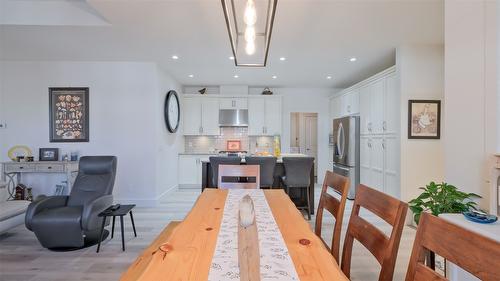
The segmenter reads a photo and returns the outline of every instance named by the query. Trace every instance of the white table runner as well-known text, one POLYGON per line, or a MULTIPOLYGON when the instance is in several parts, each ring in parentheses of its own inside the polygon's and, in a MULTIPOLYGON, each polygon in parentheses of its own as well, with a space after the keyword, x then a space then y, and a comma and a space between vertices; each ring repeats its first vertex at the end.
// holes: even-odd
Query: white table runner
POLYGON ((261 281, 274 280, 299 280, 297 273, 281 233, 262 190, 251 190, 239 189, 237 190, 229 190, 224 209, 221 225, 211 266, 208 279, 210 281, 239 280, 238 251, 238 222, 239 202, 244 195, 248 194, 254 202, 256 217, 256 222, 258 231, 260 258, 261 281))

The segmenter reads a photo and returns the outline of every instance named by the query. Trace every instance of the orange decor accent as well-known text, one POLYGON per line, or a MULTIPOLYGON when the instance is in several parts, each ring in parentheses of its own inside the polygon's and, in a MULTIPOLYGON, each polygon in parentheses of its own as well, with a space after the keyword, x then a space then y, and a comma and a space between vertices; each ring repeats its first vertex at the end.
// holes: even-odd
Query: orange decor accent
POLYGON ((241 141, 239 140, 228 140, 226 143, 226 147, 228 151, 237 151, 241 150, 241 141))

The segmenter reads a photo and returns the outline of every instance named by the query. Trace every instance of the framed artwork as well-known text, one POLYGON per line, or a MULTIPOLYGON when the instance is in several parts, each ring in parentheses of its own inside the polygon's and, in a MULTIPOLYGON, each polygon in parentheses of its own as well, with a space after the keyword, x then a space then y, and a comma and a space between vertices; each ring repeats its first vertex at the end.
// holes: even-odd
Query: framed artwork
POLYGON ((226 144, 226 149, 229 151, 237 151, 241 150, 241 141, 239 140, 228 140, 226 144))
POLYGON ((440 139, 441 100, 409 100, 408 117, 408 139, 440 139))
POLYGON ((86 88, 49 88, 49 93, 50 133, 50 142, 89 142, 89 88, 85 87, 86 88))
POLYGON ((57 148, 40 148, 39 151, 39 161, 58 161, 59 159, 59 149, 57 148))

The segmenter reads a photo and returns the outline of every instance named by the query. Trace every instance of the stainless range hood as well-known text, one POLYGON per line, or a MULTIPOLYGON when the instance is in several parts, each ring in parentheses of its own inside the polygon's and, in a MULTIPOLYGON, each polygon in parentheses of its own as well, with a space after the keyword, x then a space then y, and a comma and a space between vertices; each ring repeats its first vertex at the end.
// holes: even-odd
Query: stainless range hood
POLYGON ((219 111, 219 126, 222 127, 248 127, 248 110, 246 109, 222 109, 220 110, 219 111))

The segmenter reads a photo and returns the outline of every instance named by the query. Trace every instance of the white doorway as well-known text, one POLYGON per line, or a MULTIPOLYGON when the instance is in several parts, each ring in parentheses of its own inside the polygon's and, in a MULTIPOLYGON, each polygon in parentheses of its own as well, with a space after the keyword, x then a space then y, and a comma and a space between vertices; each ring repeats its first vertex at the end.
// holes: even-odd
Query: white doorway
POLYGON ((315 174, 315 178, 317 178, 317 172, 318 168, 317 164, 318 146, 318 113, 312 113, 292 112, 290 118, 290 153, 298 153, 307 155, 315 158, 314 166, 315 174))

